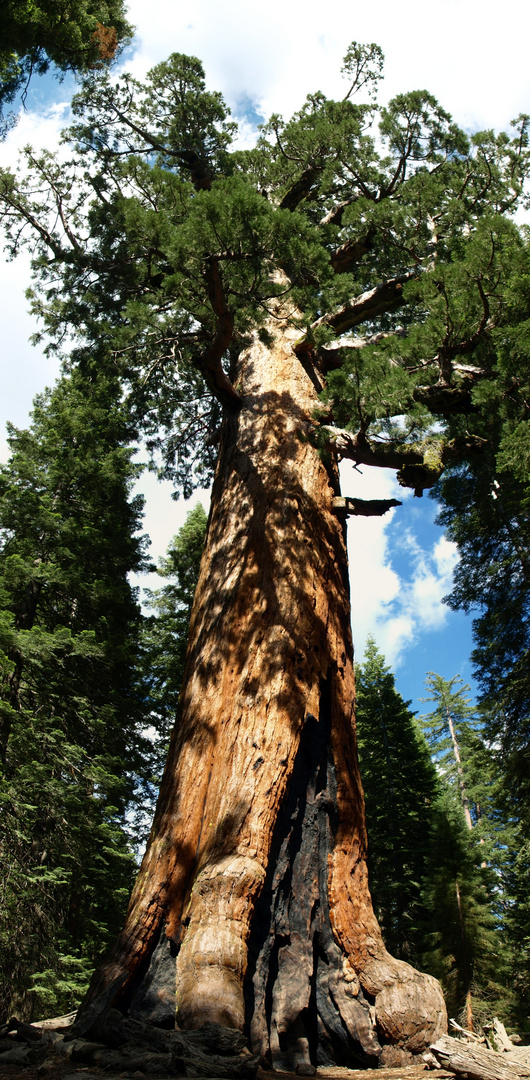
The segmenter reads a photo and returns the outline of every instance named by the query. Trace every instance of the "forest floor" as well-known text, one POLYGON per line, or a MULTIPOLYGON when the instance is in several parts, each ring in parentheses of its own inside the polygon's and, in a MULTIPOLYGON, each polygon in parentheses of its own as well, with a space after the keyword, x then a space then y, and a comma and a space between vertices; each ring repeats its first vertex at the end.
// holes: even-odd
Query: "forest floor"
MULTIPOLYGON (((106 1071, 90 1067, 73 1065, 58 1054, 50 1055, 44 1069, 42 1064, 38 1066, 4 1065, 0 1067, 0 1080, 118 1080, 118 1078, 106 1071)), ((408 1066, 399 1068, 353 1070, 343 1067, 332 1067, 318 1068, 314 1080, 369 1080, 373 1073, 373 1080, 425 1080, 426 1066, 408 1066)), ((296 1073, 266 1071, 259 1068, 256 1080, 272 1080, 276 1077, 280 1080, 301 1080, 296 1073)), ((150 1080, 143 1072, 127 1073, 123 1072, 119 1074, 119 1080, 150 1080)), ((435 1069, 435 1080, 454 1080, 454 1074, 442 1069, 435 1069)), ((164 1077, 156 1075, 156 1080, 175 1080, 175 1077, 164 1077)), ((207 1080, 217 1080, 214 1076, 207 1080)))

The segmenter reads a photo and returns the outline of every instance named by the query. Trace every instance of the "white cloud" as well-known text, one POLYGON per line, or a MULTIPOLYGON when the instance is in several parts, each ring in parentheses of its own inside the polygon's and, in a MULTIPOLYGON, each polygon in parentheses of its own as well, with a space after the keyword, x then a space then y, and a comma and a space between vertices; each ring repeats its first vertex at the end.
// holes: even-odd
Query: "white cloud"
POLYGON ((472 127, 505 126, 517 112, 527 109, 530 84, 527 56, 530 10, 525 0, 505 0, 501 18, 495 17, 495 8, 480 0, 441 0, 426 7, 424 0, 383 0, 376 6, 352 4, 350 0, 328 0, 324 16, 321 0, 306 0, 302 10, 294 0, 268 0, 267 4, 253 0, 224 0, 190 0, 176 4, 174 0, 152 0, 147 6, 140 0, 130 0, 130 20, 137 25, 140 44, 132 65, 139 75, 173 51, 191 53, 203 59, 211 87, 221 89, 231 104, 245 94, 284 114, 300 106, 306 93, 319 88, 330 94, 341 94, 343 84, 338 71, 349 41, 379 42, 387 56, 384 98, 403 90, 427 87, 460 122, 472 127))
POLYGON ((368 635, 373 634, 390 667, 398 669, 406 649, 416 643, 422 634, 440 630, 447 622, 449 611, 441 599, 451 590, 454 567, 458 561, 457 547, 443 536, 429 549, 422 548, 413 534, 392 527, 392 518, 389 513, 384 519, 352 519, 354 526, 349 525, 349 552, 352 582, 352 621, 357 659, 361 660, 368 635), (407 557, 409 572, 400 576, 393 565, 397 554, 407 557))
POLYGON ((17 154, 28 144, 37 149, 46 148, 52 150, 58 147, 60 133, 66 125, 69 114, 69 101, 52 105, 44 112, 22 111, 16 125, 9 133, 5 141, 0 143, 0 166, 13 168, 17 168, 17 154))
POLYGON ((4 426, 7 419, 19 427, 27 427, 29 411, 35 395, 54 382, 59 372, 59 360, 54 356, 45 356, 42 349, 34 347, 29 342, 29 336, 38 329, 37 322, 28 315, 28 303, 25 297, 25 290, 30 284, 30 262, 28 254, 24 253, 11 263, 3 263, 0 258, 0 324, 2 328, 2 347, 3 361, 0 367, 0 438, 4 433, 4 426))
POLYGON ((448 582, 448 587, 450 587, 453 572, 458 560, 458 550, 456 544, 448 540, 444 535, 436 544, 433 551, 433 555, 440 577, 448 582))
MULTIPOLYGON (((174 489, 171 481, 159 481, 153 473, 146 470, 136 483, 134 493, 144 495, 146 502, 145 530, 149 535, 151 541, 148 554, 155 566, 166 553, 169 543, 184 523, 189 512, 197 503, 201 503, 208 513, 210 501, 210 491, 203 489, 198 489, 189 500, 175 500, 170 497, 174 489)), ((131 583, 142 588, 155 589, 160 587, 161 581, 155 572, 147 575, 131 575, 131 583)))
MULTIPOLYGON (((59 373, 59 359, 53 355, 45 356, 42 348, 31 345, 29 338, 42 328, 34 317, 29 314, 25 293, 31 282, 30 256, 26 249, 14 261, 8 262, 0 256, 0 324, 2 328, 2 342, 3 362, 0 368, 0 438, 4 432, 4 426, 7 420, 20 427, 26 426, 35 395, 54 383, 59 373)), ((0 167, 9 168, 17 174, 23 166, 18 154, 29 144, 37 150, 58 148, 60 135, 69 116, 69 103, 54 104, 44 112, 22 112, 16 125, 9 133, 5 141, 0 143, 0 167)), ((7 444, 3 444, 1 452, 5 461, 8 451, 7 444)), ((0 247, 3 240, 0 235, 0 247)))
MULTIPOLYGON (((399 578, 390 563, 388 544, 388 529, 395 512, 391 510, 383 517, 350 517, 348 523, 348 555, 349 559, 352 619, 355 653, 358 660, 362 659, 367 637, 371 634, 380 639, 380 624, 387 606, 395 599, 399 592, 400 584, 399 578)), ((343 461, 341 465, 341 486, 345 495, 368 499, 401 498, 393 471, 373 468, 355 469, 350 462, 343 461)))

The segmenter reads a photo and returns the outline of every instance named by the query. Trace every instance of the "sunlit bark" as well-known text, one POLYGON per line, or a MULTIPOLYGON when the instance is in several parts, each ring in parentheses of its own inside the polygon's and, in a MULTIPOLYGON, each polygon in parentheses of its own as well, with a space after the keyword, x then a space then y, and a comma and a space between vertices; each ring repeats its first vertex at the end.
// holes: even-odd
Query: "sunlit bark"
POLYGON ((437 983, 387 955, 373 912, 367 882, 364 807, 355 746, 353 661, 344 524, 332 508, 339 491, 334 457, 323 458, 304 436, 318 400, 319 376, 292 351, 300 332, 279 319, 273 323, 274 344, 268 347, 257 339, 241 357, 234 382, 243 407, 225 420, 206 545, 194 606, 180 720, 173 738, 151 837, 131 902, 127 924, 112 958, 100 972, 91 992, 93 997, 118 976, 125 980, 116 1001, 158 1021, 173 1009, 175 968, 178 1024, 192 1028, 210 1020, 247 1031, 255 1049, 278 1066, 308 1064, 321 1051, 338 1060, 378 1061, 385 1042, 418 1052, 445 1029, 445 1009, 437 983))

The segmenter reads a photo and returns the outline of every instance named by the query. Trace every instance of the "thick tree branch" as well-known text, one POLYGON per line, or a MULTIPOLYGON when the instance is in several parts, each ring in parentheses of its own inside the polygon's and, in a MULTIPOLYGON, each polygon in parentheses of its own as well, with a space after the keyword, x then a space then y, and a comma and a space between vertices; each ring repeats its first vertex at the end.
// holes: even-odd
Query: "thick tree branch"
POLYGON ((218 260, 210 258, 204 275, 210 303, 217 318, 216 332, 212 341, 195 361, 195 364, 201 372, 210 390, 223 406, 232 411, 237 411, 241 408, 242 400, 222 367, 222 358, 229 346, 232 338, 234 326, 234 317, 226 302, 218 260))
POLYGON ((376 233, 376 228, 370 228, 363 238, 348 241, 332 252, 330 259, 335 273, 342 273, 346 272, 359 262, 360 259, 371 250, 376 233))
POLYGON ((363 322, 374 318, 378 315, 391 310, 403 302, 403 286, 413 275, 409 273, 388 280, 376 286, 350 301, 342 309, 332 314, 326 314, 312 324, 313 329, 319 326, 330 326, 338 335, 344 333, 363 322))
POLYGON ((473 403, 471 398, 472 390, 475 384, 475 380, 466 380, 463 384, 456 386, 448 386, 440 382, 432 385, 419 386, 414 389, 412 396, 415 401, 426 406, 432 413, 447 416, 462 413, 466 414, 476 411, 476 407, 473 403))
POLYGON ((322 169, 315 166, 309 166, 302 174, 298 180, 294 182, 283 197, 279 205, 279 209, 287 209, 291 211, 295 210, 300 203, 307 197, 322 171, 322 169))
POLYGON ((326 445, 341 457, 353 460, 356 464, 395 469, 400 486, 412 488, 416 496, 422 496, 423 490, 433 486, 441 475, 445 467, 451 463, 483 451, 487 441, 476 436, 462 436, 447 440, 440 438, 427 438, 420 443, 408 444, 395 441, 382 441, 370 440, 362 430, 355 433, 331 426, 323 425, 314 429, 313 436, 317 445, 326 445))
MULTIPOLYGON (((343 366, 345 360, 344 351, 348 349, 358 350, 370 345, 378 344, 381 341, 393 337, 402 337, 406 336, 406 331, 402 329, 392 331, 381 331, 373 335, 361 336, 357 336, 345 341, 339 347, 323 347, 319 350, 318 357, 319 363, 323 372, 329 372, 338 369, 343 366)), ((299 349, 297 345, 295 352, 299 349)))
POLYGON ((341 226, 343 214, 346 208, 356 202, 359 197, 357 193, 355 195, 332 208, 320 221, 320 225, 326 225, 331 224, 341 226))
POLYGON ((382 516, 392 508, 403 505, 397 499, 380 500, 366 500, 354 497, 343 497, 337 496, 332 501, 333 509, 335 513, 347 516, 382 516))

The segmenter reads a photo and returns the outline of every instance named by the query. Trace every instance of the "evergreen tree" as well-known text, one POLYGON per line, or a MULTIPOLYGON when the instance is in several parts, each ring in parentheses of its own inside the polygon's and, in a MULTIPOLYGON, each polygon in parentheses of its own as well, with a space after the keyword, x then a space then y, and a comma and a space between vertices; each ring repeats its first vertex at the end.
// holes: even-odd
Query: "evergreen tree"
POLYGON ((485 1021, 497 1016, 506 1022, 513 1019, 514 1007, 512 958, 498 918, 498 895, 500 883, 494 868, 484 862, 484 851, 478 837, 468 828, 459 797, 454 788, 445 785, 434 808, 430 856, 427 865, 422 898, 427 914, 424 926, 423 966, 441 980, 449 1015, 471 1030, 480 1028, 485 1021))
POLYGON ((126 20, 123 0, 49 0, 2 0, 2 43, 0 47, 0 131, 4 135, 14 118, 2 118, 3 110, 28 83, 33 74, 44 74, 53 64, 59 72, 83 70, 114 58, 118 46, 130 36, 131 28, 126 20))
POLYGON ((448 681, 430 671, 426 679, 426 686, 431 695, 421 701, 435 703, 435 710, 419 719, 437 766, 446 780, 457 785, 464 815, 468 829, 472 829, 481 813, 480 800, 470 801, 470 787, 473 783, 470 772, 472 756, 484 748, 478 731, 480 727, 476 709, 470 704, 470 698, 465 695, 471 690, 467 684, 454 689, 455 685, 462 684, 462 679, 457 675, 448 681))
MULTIPOLYGON (((452 607, 477 613, 473 623, 475 647, 472 654, 476 677, 480 688, 480 702, 488 739, 497 745, 508 787, 517 792, 518 818, 522 813, 530 823, 530 664, 529 489, 524 443, 525 420, 518 424, 505 422, 506 429, 497 458, 506 465, 501 472, 490 456, 444 479, 439 492, 442 502, 440 520, 446 527, 448 536, 458 544, 461 559, 455 575, 455 586, 447 600, 452 607)), ((528 380, 520 357, 511 377, 517 387, 514 397, 524 394, 528 380)))
POLYGON ((500 924, 513 952, 513 981, 517 999, 518 1023, 527 1024, 530 977, 530 920, 526 900, 528 876, 528 837, 530 826, 530 696, 529 515, 528 422, 521 399, 528 396, 528 277, 521 272, 514 285, 511 302, 513 311, 520 311, 520 321, 508 329, 497 350, 499 376, 512 388, 501 401, 493 395, 487 407, 488 430, 496 432, 493 448, 480 459, 447 473, 435 491, 442 507, 439 517, 449 537, 458 544, 460 556, 453 589, 447 600, 452 607, 474 613, 473 632, 475 646, 472 655, 486 740, 494 748, 496 780, 494 800, 500 820, 500 837, 494 852, 499 876, 500 924))
POLYGON ((368 863, 372 897, 386 943, 393 952, 433 973, 442 983, 449 1014, 471 1029, 498 1014, 507 1022, 515 1017, 515 996, 511 990, 512 955, 505 938, 507 929, 506 888, 511 836, 499 813, 497 784, 490 755, 479 737, 477 714, 466 695, 467 687, 455 688, 459 677, 447 681, 431 672, 425 682, 437 707, 419 725, 394 687, 394 680, 372 640, 368 641, 364 664, 357 671, 357 713, 359 756, 365 796, 368 837, 368 863))
POLYGON ((418 964, 421 956, 421 936, 425 915, 422 905, 421 886, 432 845, 433 809, 438 793, 438 783, 427 745, 413 714, 395 687, 394 678, 373 640, 368 640, 363 664, 357 668, 356 689, 356 710, 360 767, 365 796, 368 839, 368 861, 371 895, 386 945, 393 953, 410 962, 418 964))
POLYGON ((273 115, 253 151, 231 149, 234 130, 220 96, 206 90, 200 62, 178 55, 154 69, 143 86, 126 75, 115 83, 96 72, 76 101, 70 165, 30 153, 22 181, 4 171, 0 192, 11 254, 27 239, 34 249, 35 305, 52 340, 74 329, 79 369, 118 372, 131 408, 149 439, 164 444, 162 467, 186 490, 217 463, 207 538, 193 608, 180 717, 171 742, 150 841, 122 935, 91 986, 92 998, 119 977, 118 1005, 137 1008, 142 981, 144 1010, 176 1009, 161 960, 175 959, 179 1021, 194 1027, 209 1019, 251 1031, 254 1048, 277 1065, 305 1067, 326 1046, 337 1056, 385 1061, 383 1044, 419 1051, 443 1028, 443 1005, 437 984, 387 954, 374 916, 367 887, 365 829, 352 723, 353 670, 343 512, 383 512, 389 505, 340 502, 337 460, 346 455, 359 464, 396 469, 401 483, 421 496, 450 464, 497 451, 515 412, 524 421, 529 400, 498 357, 523 317, 513 299, 526 275, 529 242, 513 221, 529 171, 527 118, 520 118, 514 134, 477 133, 469 140, 427 91, 399 95, 377 113, 373 98, 358 105, 353 92, 380 77, 381 50, 352 45, 344 62, 350 88, 340 102, 316 92, 290 121, 273 115), (494 410, 508 418, 502 432, 488 421, 494 410), (318 1037, 307 1019, 319 1014, 318 1037))
POLYGON ((497 1013, 507 1020, 513 1015, 514 998, 509 988, 511 957, 507 941, 506 872, 514 841, 513 823, 503 810, 502 783, 495 755, 484 740, 484 722, 468 696, 470 689, 457 675, 448 681, 431 671, 425 680, 430 695, 421 700, 435 704, 432 712, 420 719, 442 782, 442 794, 435 819, 434 853, 423 898, 432 915, 431 944, 424 956, 425 965, 442 980, 449 1010, 461 1016, 469 1029, 475 1021, 489 1019, 497 1013))
POLYGON ((502 906, 503 928, 505 928, 512 956, 511 977, 515 998, 514 1012, 516 1016, 517 1030, 529 1031, 529 1017, 528 1008, 530 997, 530 903, 528 885, 530 874, 530 844, 527 824, 523 820, 516 821, 512 824, 511 844, 506 853, 503 877, 502 906))
POLYGON ((135 864, 128 836, 130 818, 142 797, 143 757, 149 746, 139 735, 144 712, 135 673, 140 612, 126 576, 143 565, 142 542, 135 534, 141 521, 141 498, 130 498, 130 487, 138 473, 129 444, 134 434, 117 399, 117 386, 103 377, 89 384, 76 373, 36 400, 30 429, 9 429, 10 460, 0 471, 0 650, 1 691, 0 698, 2 834, 0 844, 0 1010, 29 1016, 36 996, 41 1010, 69 1008, 83 993, 94 963, 116 933, 125 910, 135 864))

